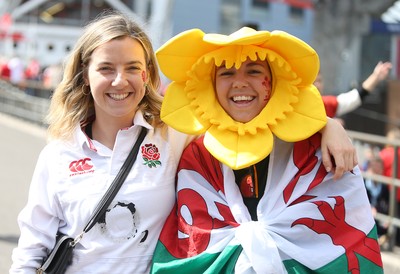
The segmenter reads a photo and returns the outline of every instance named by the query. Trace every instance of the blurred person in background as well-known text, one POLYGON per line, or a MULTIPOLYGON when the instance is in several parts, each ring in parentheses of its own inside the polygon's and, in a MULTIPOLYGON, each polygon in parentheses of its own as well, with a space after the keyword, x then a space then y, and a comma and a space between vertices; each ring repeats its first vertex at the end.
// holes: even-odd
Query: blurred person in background
MULTIPOLYGON (((381 150, 379 154, 383 162, 383 175, 389 177, 394 177, 394 171, 397 175, 396 178, 400 180, 400 149, 398 146, 395 152, 395 146, 389 145, 381 150), (397 153, 397 167, 394 167, 396 170, 393 169, 395 153, 397 153)), ((395 127, 389 130, 386 135, 388 140, 395 140, 400 141, 400 128, 395 127)), ((396 204, 395 208, 396 212, 396 217, 399 218, 400 216, 400 188, 397 188, 396 197, 396 204)), ((400 230, 398 227, 396 230, 396 244, 400 246, 400 230)))
POLYGON ((373 71, 369 76, 362 84, 359 89, 355 88, 347 92, 341 93, 337 96, 333 95, 328 95, 324 94, 324 83, 323 78, 321 72, 319 72, 315 81, 314 80, 314 84, 320 92, 322 96, 328 117, 332 117, 332 118, 340 116, 350 112, 361 106, 366 97, 373 92, 378 84, 387 78, 392 67, 392 64, 389 62, 382 62, 380 61, 375 67, 373 71))
MULTIPOLYGON (((376 216, 376 213, 381 213, 387 215, 389 211, 389 190, 387 185, 369 178, 364 178, 365 185, 370 203, 373 216, 376 216)), ((373 155, 367 162, 366 169, 366 173, 372 175, 383 175, 384 168, 382 159, 377 155, 373 155)), ((375 219, 377 226, 378 240, 381 245, 385 243, 387 239, 387 234, 388 224, 379 220, 375 219)))
POLYGON ((25 70, 25 66, 22 60, 19 56, 15 55, 15 56, 11 58, 8 62, 8 66, 10 70, 10 82, 15 85, 18 86, 20 86, 24 80, 25 79, 24 74, 25 70))
POLYGON ((42 76, 42 80, 44 88, 46 89, 53 90, 60 82, 62 78, 63 70, 62 64, 56 63, 58 64, 53 64, 46 67, 43 72, 42 76))
POLYGON ((40 64, 38 60, 34 58, 32 58, 29 62, 25 70, 25 80, 26 78, 25 87, 26 85, 25 92, 28 94, 34 96, 35 94, 35 89, 40 86, 39 84, 41 80, 41 69, 40 64))
POLYGON ((1 57, 0 60, 0 78, 6 81, 9 81, 10 79, 11 72, 9 67, 8 64, 8 59, 4 57, 1 57))

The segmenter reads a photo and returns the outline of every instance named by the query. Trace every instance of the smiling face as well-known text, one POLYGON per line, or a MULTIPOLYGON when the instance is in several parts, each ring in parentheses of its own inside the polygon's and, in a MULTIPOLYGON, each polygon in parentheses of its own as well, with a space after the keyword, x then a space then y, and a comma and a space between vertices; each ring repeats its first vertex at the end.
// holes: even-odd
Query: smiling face
POLYGON ((228 69, 223 65, 216 68, 215 86, 217 98, 220 104, 227 113, 236 121, 246 123, 250 121, 259 114, 269 101, 271 94, 271 72, 266 61, 257 60, 253 61, 247 59, 238 70, 234 67, 228 69))
POLYGON ((112 40, 100 46, 93 51, 87 69, 86 82, 89 86, 94 100, 96 119, 103 119, 101 118, 112 119, 117 118, 132 122, 133 117, 145 93, 145 84, 147 77, 146 64, 144 50, 139 42, 126 36, 125 38, 112 40))

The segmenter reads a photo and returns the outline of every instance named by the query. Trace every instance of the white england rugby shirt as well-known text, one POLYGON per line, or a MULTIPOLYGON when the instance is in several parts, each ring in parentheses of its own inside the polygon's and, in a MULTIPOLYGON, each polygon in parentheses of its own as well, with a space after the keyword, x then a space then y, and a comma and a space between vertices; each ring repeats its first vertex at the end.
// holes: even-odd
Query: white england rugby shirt
POLYGON ((95 141, 90 140, 80 128, 76 130, 73 143, 68 143, 57 141, 49 143, 40 154, 31 183, 28 203, 20 214, 18 219, 21 231, 21 235, 18 246, 13 252, 13 264, 9 273, 32 273, 40 264, 48 249, 52 249, 55 242, 55 235, 58 229, 63 233, 75 236, 81 232, 99 201, 118 172, 138 136, 142 125, 148 129, 147 135, 142 143, 136 160, 129 175, 106 213, 105 218, 95 225, 83 238, 75 248, 73 263, 66 273, 148 273, 155 246, 162 226, 173 205, 175 197, 175 177, 177 165, 184 148, 193 138, 169 128, 166 134, 161 135, 160 129, 155 130, 144 119, 142 113, 138 112, 134 119, 134 126, 119 131, 113 151, 95 141))

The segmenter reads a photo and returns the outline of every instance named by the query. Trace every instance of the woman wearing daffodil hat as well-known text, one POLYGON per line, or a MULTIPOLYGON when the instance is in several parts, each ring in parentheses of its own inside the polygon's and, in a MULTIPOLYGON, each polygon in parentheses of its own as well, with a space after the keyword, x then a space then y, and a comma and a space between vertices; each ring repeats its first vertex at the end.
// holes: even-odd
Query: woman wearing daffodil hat
POLYGON ((383 273, 375 226, 358 166, 338 179, 324 168, 321 149, 321 136, 318 132, 326 125, 327 118, 319 92, 312 84, 319 70, 319 57, 311 47, 296 37, 281 31, 258 31, 245 27, 230 35, 206 34, 198 29, 189 30, 174 37, 158 50, 157 55, 161 70, 172 82, 167 88, 160 117, 169 125, 182 132, 203 136, 189 145, 182 155, 177 176, 177 202, 162 231, 153 261, 152 273, 379 273, 383 273))

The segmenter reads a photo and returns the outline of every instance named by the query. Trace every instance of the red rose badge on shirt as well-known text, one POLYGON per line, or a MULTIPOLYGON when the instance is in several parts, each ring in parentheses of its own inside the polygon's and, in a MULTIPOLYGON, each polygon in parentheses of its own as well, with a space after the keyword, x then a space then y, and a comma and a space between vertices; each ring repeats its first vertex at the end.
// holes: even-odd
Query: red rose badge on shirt
POLYGON ((157 165, 160 165, 161 167, 161 161, 159 161, 160 157, 160 154, 156 145, 149 143, 151 144, 145 144, 145 145, 141 147, 142 157, 144 161, 144 163, 142 164, 146 165, 151 168, 153 167, 157 167, 157 165))

